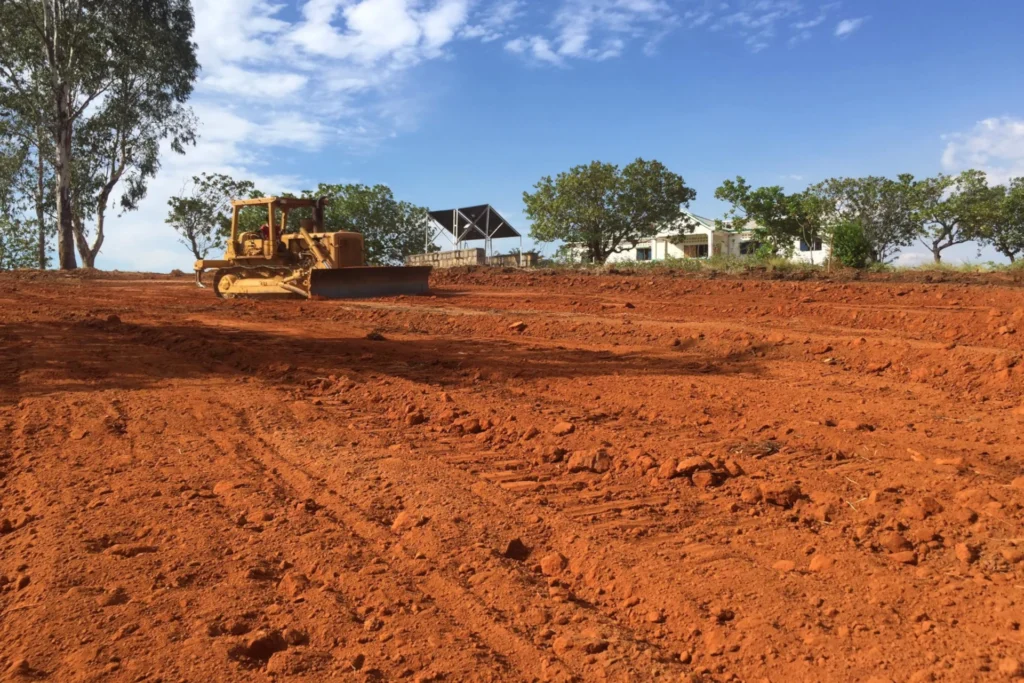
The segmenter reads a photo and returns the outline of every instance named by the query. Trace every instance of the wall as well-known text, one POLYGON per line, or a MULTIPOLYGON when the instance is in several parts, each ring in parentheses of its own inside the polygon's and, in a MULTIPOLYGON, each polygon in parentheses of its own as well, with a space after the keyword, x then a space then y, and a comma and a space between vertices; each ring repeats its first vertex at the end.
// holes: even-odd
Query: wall
POLYGON ((537 266, 537 258, 535 254, 510 255, 486 257, 484 249, 465 249, 456 251, 436 252, 430 254, 414 255, 406 257, 406 265, 413 266, 432 266, 439 269, 469 266, 530 267, 537 266))
POLYGON ((510 267, 532 267, 536 266, 537 260, 536 254, 528 253, 528 254, 492 256, 487 259, 487 265, 493 266, 510 267))
POLYGON ((406 256, 406 265, 413 266, 432 266, 439 269, 468 266, 481 266, 486 265, 485 249, 465 249, 463 250, 406 256))

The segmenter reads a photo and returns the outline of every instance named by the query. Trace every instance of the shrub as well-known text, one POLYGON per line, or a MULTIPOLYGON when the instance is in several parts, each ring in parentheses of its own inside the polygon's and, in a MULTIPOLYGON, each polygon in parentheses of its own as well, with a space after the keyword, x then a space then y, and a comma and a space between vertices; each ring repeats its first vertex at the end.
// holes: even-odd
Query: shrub
POLYGON ((871 246, 860 225, 854 222, 846 222, 837 224, 834 228, 832 257, 847 267, 860 268, 867 267, 871 259, 871 246))

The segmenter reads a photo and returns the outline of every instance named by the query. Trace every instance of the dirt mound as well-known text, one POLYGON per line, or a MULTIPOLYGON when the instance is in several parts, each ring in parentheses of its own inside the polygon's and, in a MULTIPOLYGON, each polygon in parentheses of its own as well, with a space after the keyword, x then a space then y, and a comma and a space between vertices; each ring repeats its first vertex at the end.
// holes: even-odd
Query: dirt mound
POLYGON ((378 680, 1008 681, 1021 675, 1024 491, 1024 292, 1015 287, 927 282, 820 282, 478 270, 438 272, 431 296, 352 302, 223 302, 183 281, 147 282, 128 276, 6 275, 0 283, 0 676, 13 680, 378 680))

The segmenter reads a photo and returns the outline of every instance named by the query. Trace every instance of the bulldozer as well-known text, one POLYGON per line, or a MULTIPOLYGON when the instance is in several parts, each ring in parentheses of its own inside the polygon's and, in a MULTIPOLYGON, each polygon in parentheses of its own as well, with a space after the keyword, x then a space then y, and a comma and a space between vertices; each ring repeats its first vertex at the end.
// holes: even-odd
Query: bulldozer
POLYGON ((197 286, 205 288, 202 278, 204 271, 213 270, 212 287, 217 297, 264 299, 289 298, 366 298, 427 293, 431 267, 373 267, 365 265, 363 236, 354 232, 326 232, 324 225, 326 198, 265 197, 232 201, 231 233, 223 260, 201 259, 194 264, 197 286), (239 215, 244 207, 265 207, 268 219, 259 232, 239 232, 239 215), (303 219, 297 232, 286 233, 289 211, 312 209, 312 219, 303 219))

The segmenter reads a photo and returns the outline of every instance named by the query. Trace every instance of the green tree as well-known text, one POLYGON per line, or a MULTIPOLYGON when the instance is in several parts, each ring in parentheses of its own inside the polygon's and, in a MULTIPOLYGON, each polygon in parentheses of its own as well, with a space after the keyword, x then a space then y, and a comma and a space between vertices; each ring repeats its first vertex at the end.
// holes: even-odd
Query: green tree
MULTIPOLYGON (((180 194, 169 199, 169 215, 165 222, 175 229, 179 236, 179 241, 189 249, 197 260, 206 258, 210 251, 223 249, 230 233, 233 199, 260 195, 251 181, 237 181, 224 174, 203 174, 193 177, 180 194)), ((261 220, 266 223, 266 215, 261 220)), ((254 229, 258 231, 259 223, 254 229)))
POLYGON ((864 235, 863 231, 858 224, 851 222, 840 222, 831 227, 831 258, 846 266, 854 268, 865 268, 871 262, 871 245, 864 235))
POLYGON ((73 206, 73 177, 75 127, 119 100, 116 84, 130 82, 147 92, 160 90, 180 104, 189 97, 199 68, 192 39, 194 19, 190 0, 2 0, 0 8, 0 117, 24 120, 26 127, 46 130, 53 143, 59 267, 75 268, 75 212, 73 206))
POLYGON ((753 189, 742 176, 737 176, 736 180, 726 180, 715 192, 715 198, 732 204, 724 220, 715 221, 719 228, 737 231, 752 231, 756 239, 767 253, 773 257, 780 254, 791 255, 794 249, 794 240, 798 235, 798 228, 792 216, 788 198, 780 185, 753 189))
POLYGON ((111 205, 112 193, 121 185, 118 207, 122 211, 133 211, 146 195, 149 181, 156 175, 160 167, 161 142, 167 140, 172 151, 184 155, 186 146, 195 142, 195 121, 190 110, 179 102, 179 97, 159 82, 137 77, 133 74, 122 74, 112 85, 103 109, 80 125, 75 132, 73 187, 74 235, 79 255, 85 267, 94 267, 96 258, 103 244, 106 212, 111 205))
POLYGON ((5 216, 0 216, 0 271, 33 267, 36 262, 35 244, 34 239, 35 234, 33 228, 18 220, 12 220, 5 216))
POLYGON ((902 174, 895 180, 882 177, 848 178, 829 179, 811 189, 825 199, 834 209, 831 220, 836 223, 854 223, 860 226, 863 235, 870 247, 870 263, 885 263, 890 261, 902 247, 910 246, 923 232, 924 228, 919 199, 920 187, 911 174, 902 174))
POLYGON ((28 145, 7 139, 0 138, 0 270, 34 266, 35 257, 33 240, 34 232, 30 225, 26 225, 22 217, 26 209, 26 197, 20 190, 30 172, 29 164, 30 152, 28 145))
POLYGON ((598 162, 575 167, 553 179, 549 176, 543 178, 536 184, 534 193, 524 192, 527 217, 532 220, 531 237, 538 242, 561 241, 581 250, 586 261, 602 265, 612 254, 629 249, 663 231, 679 233, 693 228, 686 223, 682 208, 696 197, 696 192, 687 186, 682 177, 670 171, 661 162, 638 159, 620 170, 616 165, 598 162))
MULTIPOLYGON (((429 219, 427 209, 408 202, 396 200, 391 189, 384 185, 369 186, 358 184, 320 184, 315 192, 305 191, 302 196, 311 197, 325 196, 328 201, 325 211, 325 229, 329 231, 346 231, 362 233, 364 241, 365 262, 371 265, 396 265, 404 263, 406 256, 423 252, 425 247, 425 232, 429 219)), ((296 221, 305 214, 297 213, 290 217, 290 222, 296 221)))
POLYGON ((1024 178, 1013 178, 1008 185, 995 188, 993 203, 992 219, 988 229, 980 241, 993 247, 1013 263, 1024 251, 1024 178))
POLYGON ((743 177, 737 176, 736 180, 727 180, 715 191, 715 197, 732 205, 724 220, 716 221, 719 226, 738 231, 751 230, 758 241, 770 256, 792 255, 798 239, 810 245, 822 238, 825 220, 831 211, 831 205, 827 196, 813 190, 791 194, 786 194, 781 186, 770 186, 753 189, 743 177))
POLYGON ((18 220, 23 226, 34 231, 36 260, 33 265, 44 270, 49 264, 48 245, 54 233, 53 224, 55 207, 52 141, 46 131, 20 118, 13 118, 0 109, 0 146, 27 150, 27 154, 20 157, 25 166, 20 173, 6 176, 4 182, 8 183, 0 192, 12 193, 22 199, 18 206, 25 212, 18 220))
POLYGON ((932 253, 936 263, 940 263, 942 251, 953 246, 981 239, 993 218, 992 212, 997 203, 994 199, 994 189, 989 187, 985 173, 977 170, 968 170, 957 176, 940 175, 919 182, 917 193, 921 218, 925 227, 921 241, 932 253))

